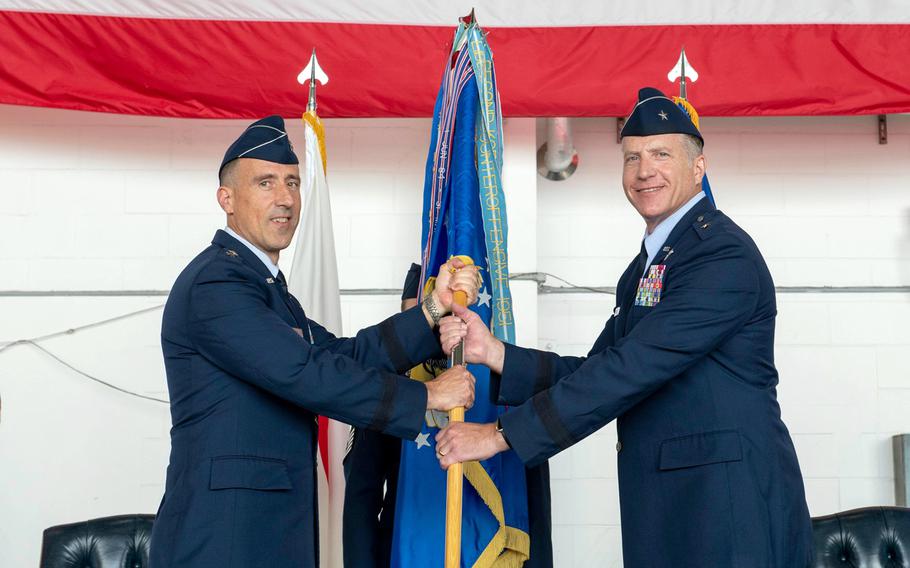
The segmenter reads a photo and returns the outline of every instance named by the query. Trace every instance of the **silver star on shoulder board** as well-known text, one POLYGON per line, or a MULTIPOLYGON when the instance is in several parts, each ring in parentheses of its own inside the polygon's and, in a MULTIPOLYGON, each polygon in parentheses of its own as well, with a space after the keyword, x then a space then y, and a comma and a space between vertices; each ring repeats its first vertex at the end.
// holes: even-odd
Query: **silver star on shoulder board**
POLYGON ((429 448, 430 444, 428 440, 430 433, 420 433, 414 441, 416 442, 418 450, 425 446, 429 448))
POLYGON ((490 307, 490 302, 493 297, 484 290, 486 289, 481 289, 478 294, 478 306, 483 305, 490 307))
POLYGON ((662 110, 658 113, 658 114, 662 120, 668 120, 668 116, 666 112, 662 110))

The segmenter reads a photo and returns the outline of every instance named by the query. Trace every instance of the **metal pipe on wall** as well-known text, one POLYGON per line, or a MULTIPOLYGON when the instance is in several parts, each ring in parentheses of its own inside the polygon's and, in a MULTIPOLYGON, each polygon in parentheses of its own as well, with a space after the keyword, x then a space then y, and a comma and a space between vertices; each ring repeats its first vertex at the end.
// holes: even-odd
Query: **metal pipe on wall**
POLYGON ((554 117, 547 119, 547 140, 539 149, 537 155, 538 172, 541 176, 554 181, 564 180, 571 176, 577 168, 579 159, 577 151, 575 150, 569 117, 554 117))

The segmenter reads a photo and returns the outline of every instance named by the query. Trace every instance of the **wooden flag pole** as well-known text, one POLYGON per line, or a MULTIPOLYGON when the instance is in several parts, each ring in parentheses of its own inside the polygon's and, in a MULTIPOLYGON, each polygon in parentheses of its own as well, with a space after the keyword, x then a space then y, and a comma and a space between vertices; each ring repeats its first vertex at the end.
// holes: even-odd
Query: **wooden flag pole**
MULTIPOLYGON (((460 568, 462 513, 463 487, 463 463, 456 463, 449 466, 447 473, 446 523, 445 542, 445 568, 460 568)), ((452 366, 465 364, 464 357, 464 345, 463 341, 453 349, 450 362, 452 366)), ((463 422, 465 415, 465 407, 457 407, 449 410, 449 422, 463 422)), ((454 296, 454 302, 462 306, 467 306, 467 297, 464 291, 455 291, 454 296)))

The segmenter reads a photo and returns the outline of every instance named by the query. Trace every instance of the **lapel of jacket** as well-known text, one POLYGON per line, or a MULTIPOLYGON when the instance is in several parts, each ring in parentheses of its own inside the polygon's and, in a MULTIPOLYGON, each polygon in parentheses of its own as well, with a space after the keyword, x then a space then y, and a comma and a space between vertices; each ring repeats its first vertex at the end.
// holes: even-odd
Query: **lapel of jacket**
MULTIPOLYGON (((715 207, 706 196, 696 203, 677 223, 668 236, 661 248, 652 260, 650 265, 663 264, 667 266, 667 276, 669 268, 679 258, 677 249, 680 245, 685 246, 685 236, 690 234, 694 236, 695 232, 690 230, 694 225, 709 221, 716 211, 715 207)), ((623 290, 623 309, 627 313, 619 328, 623 332, 616 337, 622 337, 628 334, 634 326, 630 325, 632 308, 641 278, 641 274, 630 276, 623 290)))
POLYGON ((244 262, 248 266, 262 276, 263 280, 271 279, 274 283, 274 279, 266 266, 247 246, 223 230, 218 230, 213 238, 212 243, 225 249, 225 253, 231 256, 239 256, 244 262))
POLYGON ((291 297, 290 293, 281 289, 281 285, 265 265, 246 245, 222 230, 218 230, 211 243, 225 249, 225 253, 234 256, 239 256, 247 266, 251 267, 261 278, 282 300, 290 312, 298 327, 307 330, 307 319, 302 309, 297 301, 291 297))
POLYGON ((619 311, 614 321, 615 329, 614 336, 617 340, 624 336, 624 332, 631 310, 637 284, 640 278, 640 274, 635 274, 638 263, 636 256, 631 262, 619 280, 616 291, 617 307, 619 311))
MULTIPOLYGON (((302 330, 309 335, 308 339, 311 343, 313 342, 312 335, 309 329, 308 319, 299 301, 287 290, 283 290, 281 296, 291 312, 292 315, 302 330)), ((284 286, 286 287, 286 282, 284 286)))

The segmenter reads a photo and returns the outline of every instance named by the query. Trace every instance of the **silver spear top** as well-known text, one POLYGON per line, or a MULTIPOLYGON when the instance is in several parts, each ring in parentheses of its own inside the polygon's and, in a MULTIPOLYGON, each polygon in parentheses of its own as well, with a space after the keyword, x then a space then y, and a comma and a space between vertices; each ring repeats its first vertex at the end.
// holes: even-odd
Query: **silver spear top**
POLYGON ((328 84, 329 79, 320 66, 316 54, 315 46, 312 51, 311 57, 306 67, 300 73, 297 78, 298 83, 302 85, 309 81, 309 95, 307 107, 307 111, 315 113, 317 108, 316 97, 316 83, 317 81, 322 85, 328 84))
POLYGON ((670 71, 667 76, 669 81, 672 83, 678 78, 680 79, 680 93, 679 97, 682 99, 687 99, 686 88, 687 78, 694 82, 698 80, 698 73, 687 60, 684 47, 683 46, 679 59, 675 65, 670 71))

